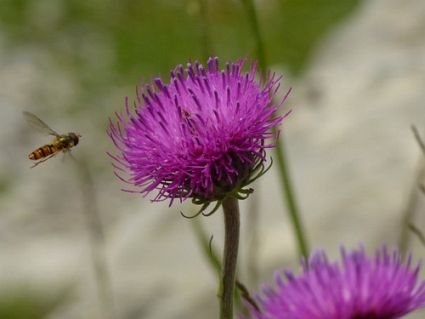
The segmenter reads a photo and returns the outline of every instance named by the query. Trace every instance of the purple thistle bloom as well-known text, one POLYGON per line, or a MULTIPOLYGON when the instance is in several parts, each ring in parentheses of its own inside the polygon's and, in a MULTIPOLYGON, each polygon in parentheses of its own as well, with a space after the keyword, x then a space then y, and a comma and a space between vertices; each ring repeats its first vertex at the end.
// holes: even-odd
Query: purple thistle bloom
MULTIPOLYGON (((116 124, 111 121, 108 133, 120 154, 110 156, 114 159, 115 174, 122 180, 137 187, 128 191, 146 194, 158 190, 154 201, 170 199, 170 206, 175 198, 181 201, 191 198, 201 204, 223 199, 229 192, 237 196, 244 186, 251 182, 255 173, 264 173, 265 149, 274 145, 264 142, 274 134, 270 130, 281 122, 284 116, 274 115, 283 103, 273 104, 272 100, 278 89, 280 78, 269 74, 264 84, 256 81, 257 69, 256 64, 252 64, 249 72, 243 73, 243 60, 227 65, 225 70, 220 72, 218 58, 210 58, 206 69, 198 63, 188 64, 185 71, 181 65, 172 70, 170 84, 164 84, 160 77, 154 80, 156 90, 150 85, 144 85, 141 91, 137 93, 134 113, 131 112, 126 98, 125 111, 118 114, 116 124)), ((246 189, 243 194, 250 193, 246 189)))
POLYGON ((313 255, 308 264, 302 262, 302 272, 298 277, 289 271, 285 272, 286 281, 278 273, 275 277, 276 288, 266 287, 261 295, 257 296, 259 307, 249 306, 252 318, 259 319, 392 319, 399 318, 425 305, 425 282, 418 280, 419 265, 411 267, 411 255, 404 264, 399 253, 396 249, 391 253, 384 247, 377 251, 374 257, 367 257, 363 247, 348 254, 345 250, 341 250, 342 260, 341 264, 329 262, 324 252, 319 252, 313 255))

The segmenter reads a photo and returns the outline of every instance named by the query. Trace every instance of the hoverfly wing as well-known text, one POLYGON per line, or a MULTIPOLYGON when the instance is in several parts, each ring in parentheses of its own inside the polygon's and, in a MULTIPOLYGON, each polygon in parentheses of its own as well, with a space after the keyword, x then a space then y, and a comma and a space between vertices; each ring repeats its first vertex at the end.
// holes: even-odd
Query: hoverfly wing
POLYGON ((63 164, 65 162, 71 161, 69 160, 73 161, 76 161, 75 157, 72 154, 70 149, 65 149, 61 152, 63 153, 62 160, 63 164))
POLYGON ((51 128, 44 122, 42 120, 32 113, 25 111, 24 110, 23 115, 29 125, 34 129, 42 133, 55 136, 59 136, 59 134, 51 128))

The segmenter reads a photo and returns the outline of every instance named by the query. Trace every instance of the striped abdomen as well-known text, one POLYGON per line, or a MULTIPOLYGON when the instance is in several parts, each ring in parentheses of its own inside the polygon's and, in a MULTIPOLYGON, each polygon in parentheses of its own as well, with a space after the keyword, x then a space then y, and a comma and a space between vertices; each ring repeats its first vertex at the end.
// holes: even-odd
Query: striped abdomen
POLYGON ((37 149, 36 150, 29 154, 29 159, 32 160, 37 160, 42 159, 51 155, 59 151, 61 148, 57 146, 60 146, 61 145, 47 144, 37 149))

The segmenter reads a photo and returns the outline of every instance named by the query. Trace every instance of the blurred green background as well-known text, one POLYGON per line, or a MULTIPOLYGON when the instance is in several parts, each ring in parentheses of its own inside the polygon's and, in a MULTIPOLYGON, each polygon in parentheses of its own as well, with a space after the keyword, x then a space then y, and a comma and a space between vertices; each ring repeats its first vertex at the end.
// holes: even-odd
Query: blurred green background
MULTIPOLYGON (((112 179, 111 169, 106 159, 99 160, 94 158, 104 158, 109 142, 104 133, 109 115, 120 109, 125 95, 132 95, 135 86, 142 80, 148 80, 161 74, 166 78, 170 69, 175 65, 192 60, 204 61, 204 29, 206 25, 210 39, 209 47, 222 62, 243 57, 255 60, 256 42, 242 1, 208 0, 152 0, 148 1, 120 0, 0 0, 0 72, 6 72, 8 66, 22 62, 31 64, 35 74, 17 73, 12 74, 19 79, 21 96, 6 94, 8 73, 2 77, 4 89, 2 99, 4 105, 14 101, 11 113, 20 115, 23 108, 36 113, 54 127, 93 127, 98 134, 82 135, 87 150, 81 152, 93 160, 89 162, 95 174, 106 171, 112 179), (207 18, 202 16, 203 5, 207 8, 207 18)), ((255 2, 269 66, 279 66, 288 76, 301 77, 315 51, 323 39, 353 13, 360 1, 356 0, 264 0, 255 2)), ((16 280, 17 288, 5 290, 0 286, 0 319, 26 319, 45 318, 51 309, 55 309, 67 298, 59 298, 68 288, 54 288, 57 293, 37 291, 25 288, 16 280)), ((0 200, 5 200, 9 192, 21 187, 19 183, 25 183, 16 177, 27 173, 23 171, 24 159, 15 161, 43 140, 21 133, 17 143, 23 142, 18 154, 15 149, 2 156, 5 162, 0 173, 0 200)), ((55 210, 54 199, 45 196, 37 210, 55 210)), ((34 221, 24 231, 38 233, 34 221)), ((3 107, 1 117, 12 116, 3 107)), ((8 145, 3 142, 2 149, 11 150, 8 145)), ((62 164, 51 164, 57 169, 62 164)), ((112 186, 119 192, 117 185, 112 186)), ((56 183, 50 178, 50 183, 56 183)))
MULTIPOLYGON (((1 29, 4 49, 12 51, 27 48, 45 56, 48 62, 75 77, 83 88, 80 98, 74 105, 66 105, 71 109, 85 108, 98 98, 96 92, 112 87, 133 86, 143 78, 147 80, 159 74, 167 75, 172 66, 190 60, 203 60, 202 27, 204 20, 201 13, 202 3, 208 7, 207 19, 211 50, 223 61, 233 60, 242 57, 255 58, 255 38, 242 1, 233 0, 197 1, 186 1, 158 0, 154 1, 74 0, 61 1, 47 0, 2 0, 0 14, 1 29)), ((353 11, 360 0, 265 0, 256 2, 260 25, 269 65, 282 64, 294 75, 300 75, 320 41, 326 34, 353 11)))

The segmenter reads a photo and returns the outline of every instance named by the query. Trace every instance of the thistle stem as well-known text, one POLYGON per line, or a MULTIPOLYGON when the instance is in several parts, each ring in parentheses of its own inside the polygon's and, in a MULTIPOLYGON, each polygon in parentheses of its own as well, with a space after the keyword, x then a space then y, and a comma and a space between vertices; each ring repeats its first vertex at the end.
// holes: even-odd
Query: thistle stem
MULTIPOLYGON (((276 147, 275 151, 279 173, 279 177, 283 190, 286 199, 286 203, 290 218, 295 234, 297 242, 299 255, 308 258, 308 246, 305 237, 298 207, 289 173, 283 140, 281 139, 276 140, 276 147)), ((257 15, 256 9, 253 0, 242 0, 246 8, 248 17, 251 24, 253 33, 256 41, 256 46, 257 56, 259 63, 260 70, 264 79, 266 75, 267 64, 265 50, 257 15)))
POLYGON ((225 234, 222 275, 220 297, 220 319, 233 319, 233 299, 235 283, 237 259, 239 242, 239 235, 240 221, 238 200, 232 197, 227 197, 222 204, 224 214, 225 234))

